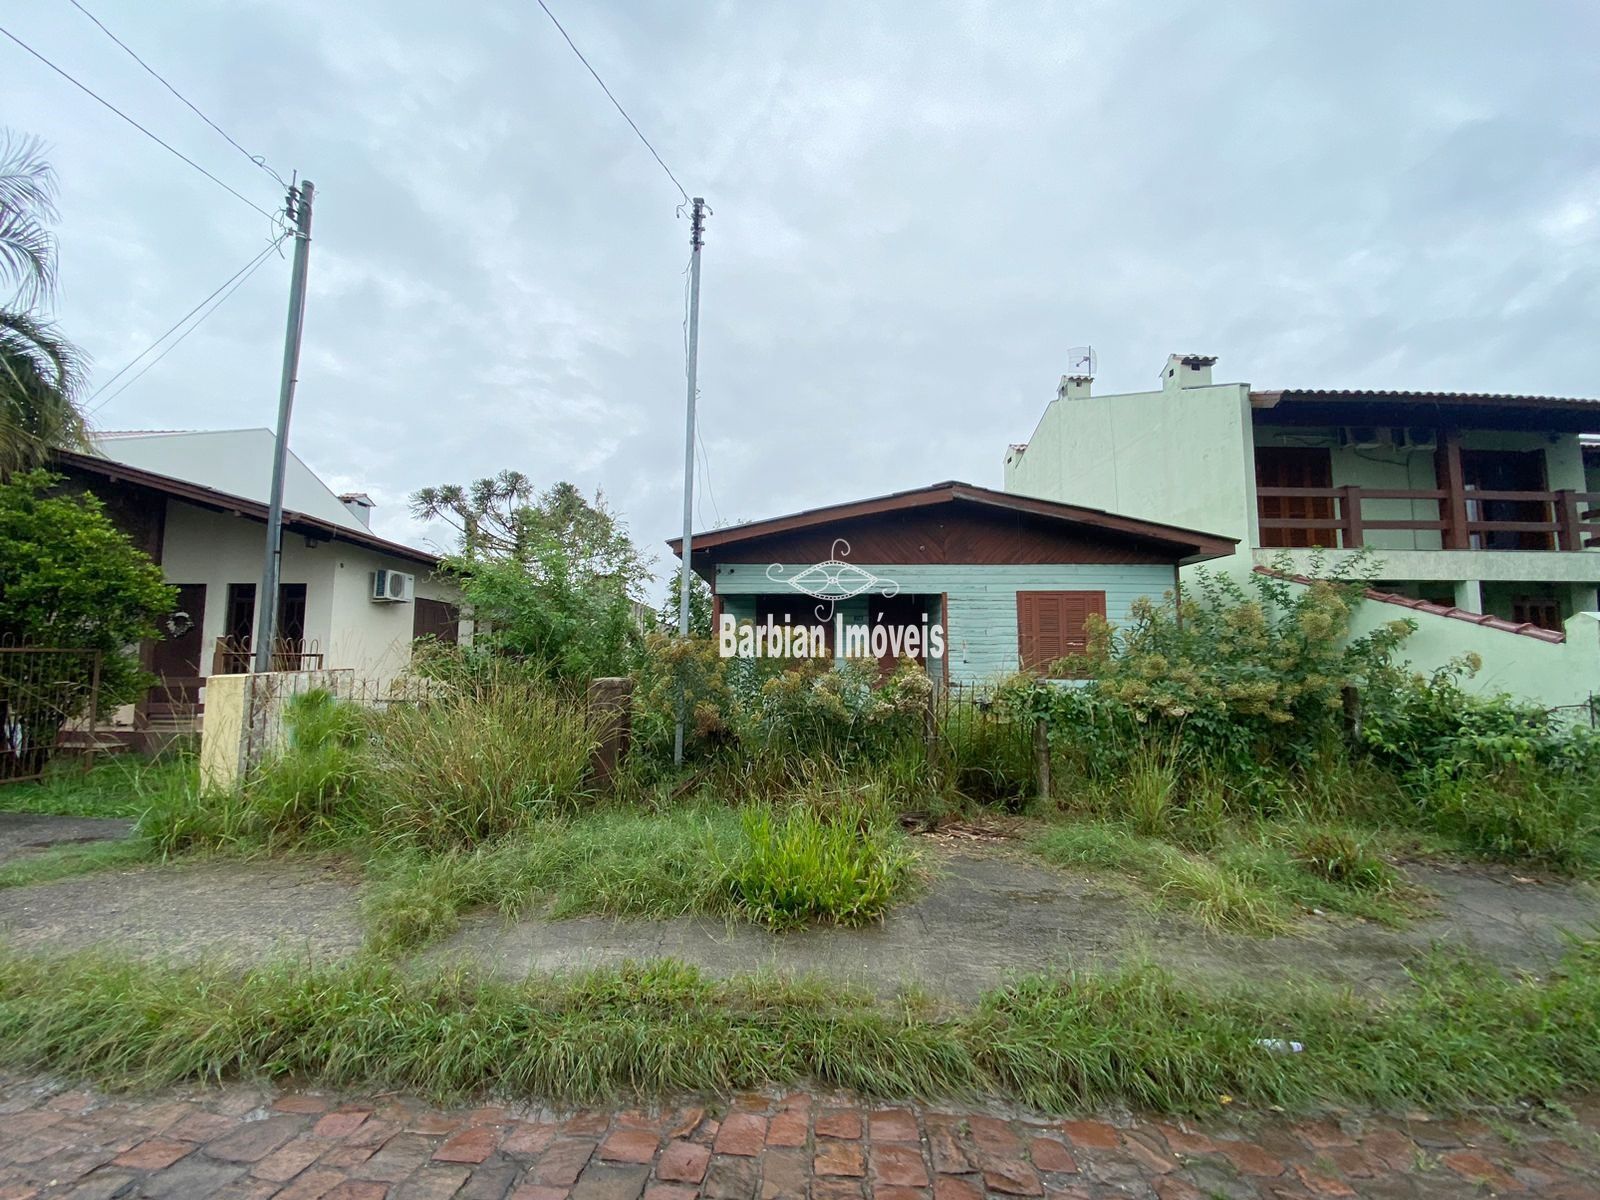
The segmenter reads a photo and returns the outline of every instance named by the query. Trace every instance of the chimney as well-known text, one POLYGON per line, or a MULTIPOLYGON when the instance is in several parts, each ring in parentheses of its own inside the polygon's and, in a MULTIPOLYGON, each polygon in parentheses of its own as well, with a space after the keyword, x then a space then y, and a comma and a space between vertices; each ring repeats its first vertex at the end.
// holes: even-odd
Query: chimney
POLYGON ((352 492, 338 495, 338 499, 357 520, 365 527, 370 528, 370 513, 375 506, 373 501, 366 493, 352 492))
POLYGON ((1090 395, 1092 377, 1087 375, 1063 375, 1060 380, 1058 387, 1058 399, 1067 400, 1078 400, 1087 399, 1090 395))
POLYGON ((1161 386, 1163 391, 1175 391, 1184 389, 1211 386, 1211 368, 1217 360, 1215 356, 1184 354, 1170 354, 1162 371, 1161 386))

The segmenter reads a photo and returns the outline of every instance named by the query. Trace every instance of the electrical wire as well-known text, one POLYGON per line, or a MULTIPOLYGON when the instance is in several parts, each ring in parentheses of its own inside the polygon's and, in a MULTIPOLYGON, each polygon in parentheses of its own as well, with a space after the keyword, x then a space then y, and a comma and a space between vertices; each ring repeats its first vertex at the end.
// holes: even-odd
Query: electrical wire
POLYGON ((610 90, 596 70, 589 62, 545 2, 545 0, 536 1, 598 84, 616 109, 623 117, 682 196, 684 203, 688 203, 690 198, 687 192, 650 142, 610 90))
POLYGON ((0 26, 0 33, 103 106, 243 203, 281 228, 283 215, 269 212, 258 205, 139 123, 5 28, 0 26))
POLYGON ((207 318, 282 244, 286 237, 281 237, 270 244, 220 285, 107 380, 89 397, 86 406, 91 404, 124 374, 158 347, 215 298, 216 304, 196 320, 194 324, 114 393, 86 410, 91 416, 111 401, 158 362, 207 318))
POLYGON ((175 97, 250 161, 265 172, 281 186, 289 186, 283 178, 265 162, 264 156, 253 155, 183 95, 166 79, 109 29, 104 23, 77 0, 69 1, 148 73, 159 82, 175 97))
POLYGON ((242 277, 207 310, 198 317, 191 326, 182 333, 157 356, 102 403, 101 407, 118 397, 197 329, 240 288, 268 257, 264 253, 242 277))

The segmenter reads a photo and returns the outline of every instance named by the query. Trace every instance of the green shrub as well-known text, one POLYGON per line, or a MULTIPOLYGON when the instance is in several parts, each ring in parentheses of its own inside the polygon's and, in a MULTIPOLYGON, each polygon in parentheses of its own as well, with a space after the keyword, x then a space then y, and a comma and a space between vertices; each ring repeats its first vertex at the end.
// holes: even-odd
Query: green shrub
POLYGON ((745 912, 773 928, 786 928, 817 920, 855 926, 880 918, 910 878, 911 858, 900 836, 855 803, 846 802, 825 813, 802 804, 780 812, 766 806, 751 807, 742 813, 744 839, 738 857, 724 863, 732 896, 745 912))

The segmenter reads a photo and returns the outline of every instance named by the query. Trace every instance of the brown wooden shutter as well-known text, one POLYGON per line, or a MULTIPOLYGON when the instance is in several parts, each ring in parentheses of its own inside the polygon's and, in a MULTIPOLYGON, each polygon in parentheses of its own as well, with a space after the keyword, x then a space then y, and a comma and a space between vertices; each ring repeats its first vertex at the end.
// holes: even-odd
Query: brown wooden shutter
POLYGON ((1091 613, 1104 617, 1106 612, 1106 600, 1104 591, 1065 591, 1061 592, 1018 592, 1019 659, 1023 670, 1043 674, 1051 663, 1070 654, 1081 654, 1086 648, 1086 621, 1091 613))

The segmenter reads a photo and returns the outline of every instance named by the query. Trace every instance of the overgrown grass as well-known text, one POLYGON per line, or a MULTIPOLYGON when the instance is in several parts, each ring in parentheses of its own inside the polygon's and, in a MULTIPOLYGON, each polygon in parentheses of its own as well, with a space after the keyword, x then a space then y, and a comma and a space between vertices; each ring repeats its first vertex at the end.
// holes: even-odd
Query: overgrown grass
POLYGON ((742 813, 742 845, 718 862, 732 898, 744 912, 773 928, 789 928, 815 920, 855 926, 881 917, 908 883, 912 858, 899 832, 857 804, 847 803, 822 814, 801 805, 779 813, 767 807, 752 807, 742 813))
POLYGON ((79 760, 59 758, 49 765, 41 781, 9 784, 0 789, 0 810, 81 817, 137 818, 149 807, 151 800, 181 782, 195 778, 196 764, 192 754, 170 754, 154 759, 133 755, 103 756, 91 769, 85 770, 79 760))
POLYGON ((822 817, 800 804, 777 813, 761 804, 741 812, 722 804, 695 804, 653 812, 616 808, 551 819, 478 850, 432 855, 415 852, 375 858, 367 867, 371 883, 363 904, 370 948, 389 954, 449 935, 469 909, 491 906, 512 917, 540 905, 555 919, 584 913, 666 919, 691 913, 741 917, 784 928, 810 920, 857 924, 879 917, 909 886, 911 855, 899 831, 857 813, 847 818, 822 817))
POLYGON ((370 946, 388 953, 411 948, 454 931, 463 912, 492 905, 510 917, 545 904, 551 916, 564 917, 587 912, 621 916, 660 917, 728 911, 730 900, 723 875, 713 864, 734 855, 742 837, 739 813, 724 806, 687 806, 659 813, 616 808, 542 823, 537 829, 473 851, 431 855, 412 853, 376 859, 367 867, 372 882, 363 903, 370 946))
POLYGON ((972 1010, 944 1015, 915 1004, 885 1007, 835 984, 748 978, 718 983, 673 962, 503 983, 456 970, 421 975, 371 960, 329 967, 277 965, 247 972, 141 965, 98 957, 37 958, 0 954, 0 1066, 88 1077, 113 1086, 151 1087, 238 1075, 285 1077, 331 1089, 414 1090, 443 1100, 482 1093, 573 1103, 811 1083, 881 1096, 929 1099, 993 1095, 1056 1111, 1117 1103, 1180 1113, 1215 1109, 1227 1096, 1242 1103, 1300 1108, 1328 1102, 1446 1107, 1547 1098, 1600 1084, 1600 945, 1576 944, 1558 971, 1544 981, 1512 981, 1461 958, 1434 957, 1417 970, 1415 986, 1382 1003, 1310 988, 1207 991, 1146 966, 1102 976, 1039 977, 989 994, 972 1010), (1290 1036, 1307 1047, 1301 1055, 1273 1055, 1256 1041, 1290 1036))
POLYGON ((1185 912, 1214 928, 1266 934, 1287 932, 1307 909, 1346 913, 1394 925, 1410 915, 1410 895, 1399 875, 1355 835, 1343 830, 1274 826, 1220 845, 1207 856, 1154 837, 1142 836, 1124 824, 1104 821, 1073 821, 1047 827, 1031 844, 1039 855, 1059 865, 1118 872, 1137 881, 1155 907, 1185 912))

